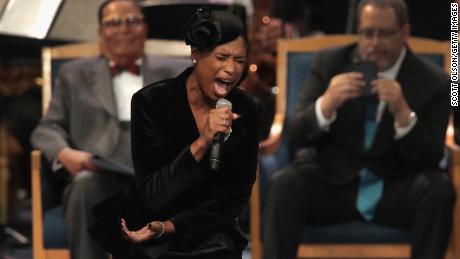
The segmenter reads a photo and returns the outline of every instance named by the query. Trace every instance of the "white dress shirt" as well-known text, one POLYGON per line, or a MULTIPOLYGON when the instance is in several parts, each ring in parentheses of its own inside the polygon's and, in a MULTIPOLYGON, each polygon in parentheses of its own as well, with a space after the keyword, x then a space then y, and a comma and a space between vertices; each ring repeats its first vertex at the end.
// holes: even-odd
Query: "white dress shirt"
MULTIPOLYGON (((385 70, 377 73, 379 78, 387 78, 395 80, 399 72, 402 63, 407 52, 406 48, 403 48, 396 62, 389 68, 385 70)), ((318 123, 321 130, 325 131, 329 131, 329 127, 335 120, 337 116, 335 111, 331 118, 327 119, 322 112, 321 107, 322 97, 319 97, 315 104, 315 112, 318 123)), ((416 124, 417 120, 416 119, 412 121, 407 126, 403 127, 397 127, 395 123, 395 139, 398 139, 408 134, 416 124)), ((380 100, 377 112, 377 123, 381 122, 381 118, 386 107, 386 102, 380 100)))
MULTIPOLYGON (((141 89, 143 85, 143 78, 142 74, 136 75, 131 73, 127 71, 123 71, 112 78, 112 82, 114 94, 117 110, 117 114, 119 121, 130 121, 131 111, 131 99, 134 93, 141 89)), ((137 65, 141 66, 143 60, 139 59, 135 61, 137 65)))

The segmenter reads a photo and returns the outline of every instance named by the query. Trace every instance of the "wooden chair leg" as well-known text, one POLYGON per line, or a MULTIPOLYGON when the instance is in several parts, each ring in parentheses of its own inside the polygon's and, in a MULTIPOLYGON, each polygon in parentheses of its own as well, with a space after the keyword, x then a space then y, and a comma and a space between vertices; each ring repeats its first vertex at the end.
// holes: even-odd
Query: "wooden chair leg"
POLYGON ((457 197, 454 207, 453 227, 450 246, 449 248, 449 252, 454 259, 460 258, 460 146, 453 144, 448 146, 451 152, 451 161, 449 171, 455 190, 457 197))
POLYGON ((260 195, 260 172, 258 167, 257 171, 256 180, 253 186, 251 195, 250 200, 250 224, 251 258, 254 259, 262 259, 262 244, 260 238, 261 222, 260 224, 261 216, 261 209, 260 202, 261 204, 260 195))
POLYGON ((41 152, 37 150, 33 150, 31 154, 31 161, 32 195, 32 223, 33 249, 34 259, 45 259, 44 243, 43 238, 43 223, 42 206, 40 169, 41 171, 41 152))

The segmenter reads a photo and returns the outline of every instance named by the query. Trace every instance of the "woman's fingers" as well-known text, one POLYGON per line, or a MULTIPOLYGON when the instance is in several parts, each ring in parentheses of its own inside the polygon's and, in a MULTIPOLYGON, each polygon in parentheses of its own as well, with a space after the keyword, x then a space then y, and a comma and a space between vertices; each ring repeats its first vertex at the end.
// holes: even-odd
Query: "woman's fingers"
POLYGON ((212 132, 213 137, 215 133, 220 132, 227 132, 230 128, 232 124, 233 120, 234 120, 240 117, 237 113, 232 113, 230 109, 227 107, 221 107, 223 108, 212 109, 209 114, 209 124, 208 124, 212 132))
POLYGON ((121 217, 121 223, 123 232, 129 232, 128 228, 127 227, 126 222, 123 217, 122 219, 121 217))
POLYGON ((148 240, 155 236, 156 231, 157 231, 155 226, 151 223, 149 223, 142 228, 136 231, 130 231, 127 227, 126 221, 122 218, 121 220, 122 232, 125 238, 131 242, 136 243, 140 243, 148 240))

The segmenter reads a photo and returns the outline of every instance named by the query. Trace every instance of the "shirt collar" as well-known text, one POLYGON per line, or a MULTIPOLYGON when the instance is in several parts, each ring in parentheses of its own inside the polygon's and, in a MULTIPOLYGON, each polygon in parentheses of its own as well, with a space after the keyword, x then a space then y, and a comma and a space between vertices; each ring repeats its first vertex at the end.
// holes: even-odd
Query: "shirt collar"
POLYGON ((407 52, 406 47, 403 47, 398 58, 394 64, 389 68, 383 71, 378 72, 378 77, 381 78, 385 78, 396 79, 405 56, 407 52))

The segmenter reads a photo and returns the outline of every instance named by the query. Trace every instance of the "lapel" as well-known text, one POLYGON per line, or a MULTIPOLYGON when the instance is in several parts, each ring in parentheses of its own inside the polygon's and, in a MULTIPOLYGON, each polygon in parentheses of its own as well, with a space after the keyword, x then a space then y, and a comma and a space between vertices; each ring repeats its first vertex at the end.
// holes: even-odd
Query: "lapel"
POLYGON ((185 85, 186 81, 192 70, 191 67, 180 74, 180 75, 170 81, 164 93, 164 98, 169 101, 166 104, 168 108, 165 117, 168 123, 167 132, 171 132, 175 139, 170 139, 171 144, 169 148, 173 148, 170 154, 174 154, 183 149, 184 146, 191 144, 190 140, 196 139, 199 135, 198 129, 194 119, 193 114, 188 104, 186 89, 185 85))
MULTIPOLYGON (((410 47, 406 46, 407 51, 404 59, 401 65, 400 72, 399 70, 396 80, 400 83, 404 95, 410 106, 411 103, 413 88, 416 84, 413 83, 416 77, 412 75, 417 74, 418 67, 415 56, 409 48, 410 47)), ((416 92, 413 93, 416 95, 416 92)))
MULTIPOLYGON (((96 60, 96 62, 91 79, 94 80, 94 90, 96 95, 102 104, 109 114, 115 118, 118 118, 117 111, 116 103, 113 88, 112 79, 108 65, 108 62, 105 58, 101 57, 96 60)), ((146 56, 143 56, 143 60, 141 68, 141 73, 143 77, 143 87, 148 83, 152 82, 150 77, 155 73, 151 73, 152 67, 152 60, 146 56)))
POLYGON ((117 118, 117 112, 111 76, 107 61, 105 58, 102 57, 98 59, 97 58, 95 66, 93 71, 92 80, 94 80, 94 90, 96 95, 107 112, 115 118, 117 118))
POLYGON ((142 66, 141 64, 140 71, 143 78, 143 86, 145 86, 152 83, 156 81, 154 77, 155 73, 153 71, 155 67, 155 64, 153 59, 145 55, 143 55, 142 60, 143 58, 142 66))
POLYGON ((242 116, 242 117, 238 119, 233 121, 232 126, 232 132, 231 134, 225 143, 224 148, 224 152, 230 151, 236 147, 239 142, 243 139, 246 133, 244 122, 248 112, 244 103, 240 102, 241 98, 238 98, 238 94, 239 89, 235 88, 227 97, 232 104, 233 108, 233 112, 242 116))
MULTIPOLYGON (((344 67, 342 64, 343 69, 338 73, 336 74, 353 71, 354 65, 358 60, 359 55, 358 52, 358 48, 357 44, 353 44, 349 46, 350 50, 346 56, 345 61, 346 59, 346 63, 344 67)), ((345 103, 345 107, 346 107, 351 110, 351 114, 357 115, 363 118, 364 119, 362 106, 360 98, 354 98, 345 103)))
MULTIPOLYGON (((396 77, 396 81, 398 81, 401 86, 404 95, 410 106, 412 103, 412 96, 411 92, 414 85, 413 82, 414 78, 413 74, 417 72, 417 67, 414 54, 410 50, 406 45, 407 51, 400 68, 396 77)), ((394 125, 394 118, 386 106, 384 111, 380 122, 376 130, 374 142, 371 149, 372 151, 376 146, 376 150, 381 149, 377 146, 390 145, 392 142, 384 141, 378 141, 381 139, 389 139, 395 134, 394 125)))
MULTIPOLYGON (((173 96, 172 101, 169 105, 169 110, 172 111, 168 114, 169 126, 169 130, 178 130, 182 132, 178 135, 182 140, 178 142, 189 144, 190 139, 195 139, 199 136, 199 132, 188 102, 186 90, 185 86, 185 82, 192 70, 191 67, 182 73, 176 78, 174 80, 170 89, 173 96)), ((234 121, 232 125, 232 133, 225 143, 224 152, 231 150, 241 141, 246 134, 243 123, 243 119, 247 113, 246 108, 243 104, 239 102, 239 99, 235 93, 239 89, 235 89, 227 98, 232 102, 234 108, 234 112, 242 115, 242 118, 234 121)))
POLYGON ((232 132, 231 134, 225 143, 224 148, 224 152, 227 152, 233 150, 237 145, 243 139, 246 134, 246 132, 242 124, 241 119, 237 119, 239 120, 235 120, 232 124, 232 132))

